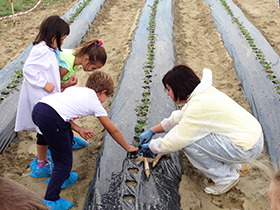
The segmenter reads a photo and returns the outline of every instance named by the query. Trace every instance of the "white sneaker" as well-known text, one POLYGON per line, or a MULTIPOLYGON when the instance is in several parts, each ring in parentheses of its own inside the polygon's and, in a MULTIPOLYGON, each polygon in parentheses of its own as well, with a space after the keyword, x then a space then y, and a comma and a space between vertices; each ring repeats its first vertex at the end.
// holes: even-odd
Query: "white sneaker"
POLYGON ((219 195, 227 192, 232 188, 236 186, 238 184, 239 180, 239 179, 235 180, 234 180, 227 184, 220 185, 216 184, 212 186, 208 187, 207 186, 204 190, 204 192, 207 194, 219 195))

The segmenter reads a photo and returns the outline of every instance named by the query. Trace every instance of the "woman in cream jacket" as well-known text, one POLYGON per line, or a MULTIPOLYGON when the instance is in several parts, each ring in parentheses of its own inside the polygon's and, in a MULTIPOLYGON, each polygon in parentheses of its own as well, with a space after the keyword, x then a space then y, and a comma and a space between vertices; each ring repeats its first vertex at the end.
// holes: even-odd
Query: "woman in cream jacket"
POLYGON ((170 117, 164 119, 158 124, 140 135, 140 144, 141 148, 140 152, 152 152, 156 154, 165 154, 177 151, 182 149, 190 162, 198 169, 212 180, 215 184, 204 189, 205 193, 217 195, 227 192, 239 183, 239 175, 236 170, 241 169, 241 163, 245 163, 257 158, 263 150, 263 135, 261 126, 257 119, 229 97, 212 86, 212 71, 208 69, 203 69, 203 76, 201 81, 190 67, 182 65, 178 65, 168 72, 162 79, 163 84, 172 100, 177 104, 185 104, 181 110, 173 111, 170 117), (151 139, 155 133, 163 133, 167 134, 162 138, 157 138, 151 139))

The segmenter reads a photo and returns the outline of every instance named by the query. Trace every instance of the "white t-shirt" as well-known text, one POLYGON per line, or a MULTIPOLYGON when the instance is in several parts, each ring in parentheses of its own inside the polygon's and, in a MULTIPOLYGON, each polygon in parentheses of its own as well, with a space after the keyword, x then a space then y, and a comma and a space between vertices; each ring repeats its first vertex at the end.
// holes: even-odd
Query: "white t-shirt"
POLYGON ((66 88, 63 92, 50 95, 43 98, 39 101, 47 104, 57 111, 57 113, 67 122, 79 116, 87 116, 92 115, 96 117, 107 116, 107 112, 106 111, 99 100, 95 91, 89 88, 85 87, 78 87, 70 87, 66 88))

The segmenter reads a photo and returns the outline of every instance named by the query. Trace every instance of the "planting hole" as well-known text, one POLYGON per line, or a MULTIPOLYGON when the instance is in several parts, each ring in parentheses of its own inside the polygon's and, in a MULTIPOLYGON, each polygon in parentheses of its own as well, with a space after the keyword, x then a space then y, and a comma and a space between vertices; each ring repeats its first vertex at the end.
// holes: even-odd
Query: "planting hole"
POLYGON ((131 187, 133 187, 137 186, 138 183, 136 181, 130 180, 128 180, 124 183, 127 183, 125 184, 131 187))
POLYGON ((139 136, 134 136, 134 140, 137 142, 141 141, 139 140, 139 136))
POLYGON ((137 174, 139 171, 139 169, 135 168, 128 168, 128 171, 133 174, 137 174))
POLYGON ((127 195, 125 195, 124 194, 123 199, 127 201, 134 200, 135 198, 135 196, 131 194, 127 195))

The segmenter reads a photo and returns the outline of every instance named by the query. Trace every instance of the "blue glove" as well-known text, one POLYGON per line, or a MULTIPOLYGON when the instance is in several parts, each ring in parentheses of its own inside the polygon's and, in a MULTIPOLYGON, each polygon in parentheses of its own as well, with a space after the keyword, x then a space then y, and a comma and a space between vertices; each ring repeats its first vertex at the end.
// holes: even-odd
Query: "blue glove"
POLYGON ((141 146, 143 144, 149 143, 149 142, 151 139, 153 135, 155 135, 154 131, 153 131, 150 129, 148 129, 148 130, 142 133, 139 137, 140 143, 139 141, 139 146, 141 146))
POLYGON ((151 153, 151 149, 150 151, 149 146, 150 143, 146 143, 142 145, 140 150, 139 151, 139 152, 146 153, 151 153))
POLYGON ((140 152, 141 154, 142 152, 144 157, 148 157, 155 158, 155 154, 149 149, 149 144, 151 143, 145 143, 147 144, 143 144, 140 148, 139 152, 140 152))

